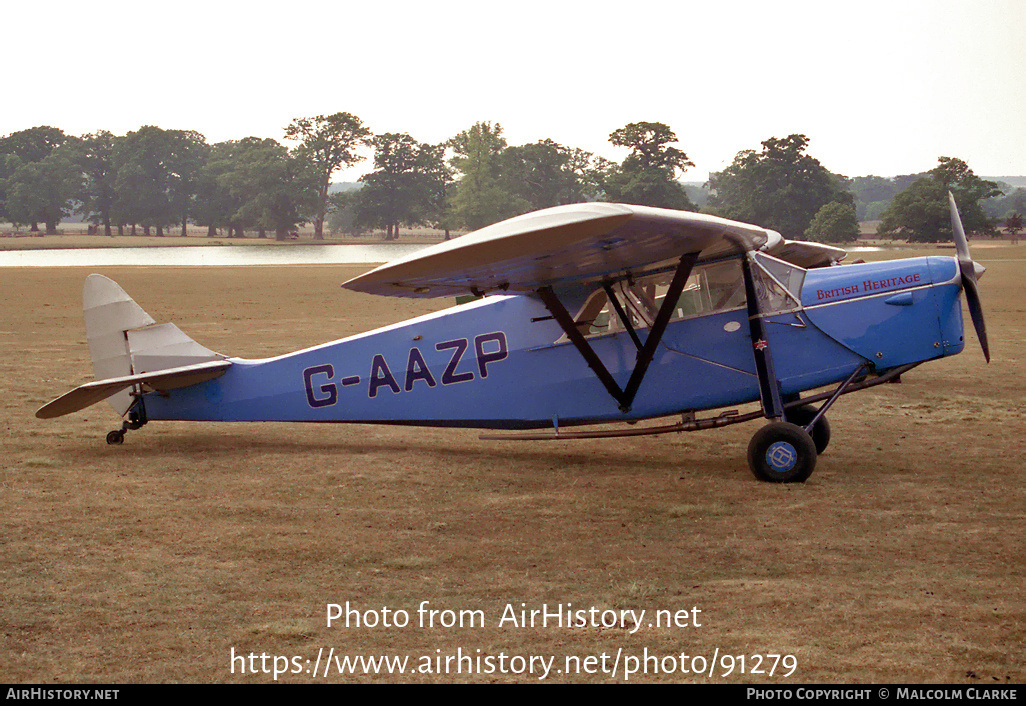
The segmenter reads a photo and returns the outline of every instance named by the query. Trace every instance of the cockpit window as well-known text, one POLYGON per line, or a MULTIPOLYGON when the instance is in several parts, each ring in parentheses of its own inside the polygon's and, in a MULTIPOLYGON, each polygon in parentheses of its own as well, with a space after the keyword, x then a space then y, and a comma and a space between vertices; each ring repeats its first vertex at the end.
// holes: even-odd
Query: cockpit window
MULTIPOLYGON (((673 311, 671 321, 745 308, 746 304, 742 265, 739 257, 721 261, 697 265, 692 271, 673 311)), ((751 260, 754 283, 763 315, 792 311, 800 308, 800 294, 806 273, 804 269, 763 253, 754 253, 751 260)), ((674 273, 668 272, 629 281, 616 282, 611 288, 633 328, 640 329, 651 327, 662 304, 674 273)), ((605 290, 600 288, 590 296, 574 319, 584 336, 597 336, 626 330, 605 290)))
MULTIPOLYGON (((691 273, 675 307, 671 320, 685 319, 745 307, 743 275, 740 259, 734 259, 696 266, 691 273)), ((669 272, 642 278, 634 282, 620 281, 612 286, 613 292, 634 328, 643 329, 651 326, 665 298, 673 273, 669 272)), ((582 332, 587 336, 601 335, 625 330, 623 324, 604 290, 599 288, 587 301, 575 319, 582 332)))

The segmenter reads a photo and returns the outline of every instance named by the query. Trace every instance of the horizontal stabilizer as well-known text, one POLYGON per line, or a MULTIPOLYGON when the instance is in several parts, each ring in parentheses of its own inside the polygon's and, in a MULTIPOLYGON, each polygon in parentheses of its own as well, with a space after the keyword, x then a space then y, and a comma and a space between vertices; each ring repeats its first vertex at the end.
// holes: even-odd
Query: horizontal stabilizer
POLYGON ((151 372, 101 380, 82 385, 41 407, 36 413, 36 417, 45 419, 61 416, 78 411, 136 385, 142 385, 151 390, 166 390, 187 387, 218 377, 223 374, 232 363, 227 360, 217 360, 151 372))

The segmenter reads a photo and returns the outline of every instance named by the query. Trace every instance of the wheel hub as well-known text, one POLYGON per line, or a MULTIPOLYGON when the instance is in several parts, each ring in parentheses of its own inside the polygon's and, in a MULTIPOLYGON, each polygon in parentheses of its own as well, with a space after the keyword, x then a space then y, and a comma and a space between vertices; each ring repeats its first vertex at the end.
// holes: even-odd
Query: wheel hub
POLYGON ((785 472, 791 470, 797 461, 798 456, 795 447, 787 442, 779 441, 770 445, 766 452, 766 463, 773 469, 780 472, 785 472))

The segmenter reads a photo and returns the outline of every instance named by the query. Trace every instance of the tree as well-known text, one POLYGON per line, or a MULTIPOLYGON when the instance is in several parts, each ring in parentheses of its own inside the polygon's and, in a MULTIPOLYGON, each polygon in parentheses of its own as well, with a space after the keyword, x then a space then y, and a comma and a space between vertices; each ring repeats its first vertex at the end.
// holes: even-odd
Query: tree
POLYGON ((963 226, 967 234, 977 233, 994 234, 997 230, 981 209, 979 201, 1000 194, 996 183, 979 179, 961 159, 940 157, 938 166, 896 196, 883 214, 878 233, 881 237, 904 239, 910 242, 941 242, 951 240, 952 236, 947 193, 952 192, 958 205, 963 226))
MULTIPOLYGON (((49 126, 39 126, 13 133, 0 139, 0 217, 6 214, 9 219, 15 219, 8 209, 9 201, 4 182, 11 177, 16 169, 25 165, 43 160, 69 139, 62 130, 49 126)), ((37 220, 30 220, 31 231, 38 231, 37 220)))
POLYGON ((730 167, 710 177, 710 204, 721 216, 774 229, 790 239, 800 239, 809 227, 814 217, 824 205, 834 201, 853 205, 853 198, 845 188, 844 179, 829 172, 819 161, 805 153, 809 140, 805 135, 793 134, 785 138, 770 138, 762 143, 763 151, 746 150, 739 152, 730 167))
POLYGON ((619 202, 694 211, 696 207, 678 179, 688 168, 694 166, 685 153, 672 145, 678 141, 674 133, 666 124, 655 122, 630 123, 610 134, 609 141, 617 146, 630 148, 630 152, 619 167, 611 167, 607 164, 602 184, 606 200, 619 202))
POLYGON ((229 237, 243 237, 245 224, 237 214, 246 201, 243 197, 232 193, 222 177, 237 167, 236 159, 248 142, 259 141, 256 137, 247 140, 222 142, 211 145, 205 165, 199 170, 196 183, 196 196, 193 206, 194 221, 199 225, 207 227, 207 237, 215 237, 218 228, 227 228, 229 237))
POLYGON ((181 223, 184 235, 200 169, 204 163, 209 149, 202 135, 193 131, 165 130, 155 126, 144 126, 137 131, 131 132, 115 143, 114 160, 117 172, 115 183, 117 195, 113 211, 119 223, 141 224, 148 235, 150 227, 155 227, 159 236, 163 236, 165 227, 175 223, 181 223))
POLYGON ((603 194, 602 186, 607 170, 606 165, 612 165, 612 163, 605 159, 579 148, 570 148, 567 153, 568 159, 566 167, 574 176, 575 182, 574 188, 579 192, 571 202, 588 201, 598 201, 603 194))
POLYGON ((998 219, 1007 218, 1016 213, 1026 213, 1026 189, 1008 186, 1002 189, 1003 194, 981 202, 981 206, 989 217, 998 219))
POLYGON ((73 159, 83 174, 82 187, 77 199, 80 203, 78 210, 82 214, 96 226, 103 225, 105 235, 112 236, 112 217, 116 195, 115 187, 116 171, 114 160, 114 146, 117 139, 111 132, 100 131, 83 137, 74 144, 73 159))
POLYGON ((445 239, 449 240, 453 219, 453 215, 450 201, 451 187, 455 180, 455 170, 447 163, 446 156, 447 145, 443 143, 439 144, 425 144, 421 144, 420 160, 426 187, 426 222, 437 228, 444 230, 445 239))
POLYGON ((1023 228, 1023 218, 1021 214, 1017 213, 1013 213, 1006 219, 1005 226, 1005 231, 1011 235, 1011 244, 1018 244, 1018 236, 1023 228))
POLYGON ((422 146, 406 133, 387 133, 373 137, 375 171, 360 178, 365 185, 359 192, 356 204, 357 223, 385 228, 387 240, 397 239, 400 224, 412 225, 423 222, 428 212, 428 189, 427 178, 423 171, 422 146))
POLYGON ((330 115, 295 119, 285 130, 286 139, 298 141, 300 150, 318 169, 318 181, 317 202, 314 213, 315 239, 323 240, 323 226, 328 207, 328 195, 332 175, 340 169, 348 167, 364 159, 355 152, 361 147, 370 144, 370 131, 359 118, 349 113, 341 112, 330 115))
POLYGON ((343 233, 361 235, 366 231, 358 224, 356 216, 356 208, 360 190, 354 189, 344 191, 335 191, 329 195, 329 209, 326 220, 326 224, 331 234, 336 235, 343 233))
POLYGON ((531 211, 564 204, 584 201, 584 190, 579 171, 582 160, 585 166, 591 155, 580 150, 571 150, 549 139, 530 144, 507 148, 501 155, 501 179, 507 190, 527 204, 531 211))
POLYGON ((61 129, 48 126, 39 126, 16 132, 0 139, 0 155, 16 155, 25 163, 41 161, 69 139, 61 129))
POLYGON ((824 205, 817 213, 804 235, 807 240, 818 242, 845 243, 857 240, 860 232, 855 209, 853 205, 834 201, 824 205))
POLYGON ((675 175, 677 170, 684 171, 694 165, 682 150, 668 146, 678 141, 674 132, 666 124, 654 122, 639 122, 626 125, 610 134, 609 141, 616 146, 627 147, 632 149, 624 163, 637 163, 646 168, 654 168, 669 169, 675 175))
POLYGON ((975 175, 964 161, 956 158, 940 157, 938 166, 931 170, 930 175, 944 186, 946 191, 951 191, 958 204, 963 225, 968 233, 977 232, 992 235, 996 234, 995 224, 984 214, 980 201, 1001 195, 1001 191, 995 182, 984 180, 975 175))
POLYGON ((182 237, 187 236, 187 224, 191 214, 197 190, 200 171, 206 162, 210 151, 210 147, 202 134, 194 131, 169 130, 171 146, 170 151, 168 193, 169 207, 175 216, 172 221, 180 224, 182 237))
POLYGON ((930 177, 922 177, 896 196, 882 215, 882 219, 877 231, 878 237, 902 239, 912 242, 938 242, 951 239, 952 235, 946 193, 942 184, 930 177))
POLYGON ((850 189, 854 197, 858 220, 878 220, 881 213, 889 204, 895 195, 912 183, 915 179, 908 181, 904 178, 889 178, 872 176, 855 177, 850 180, 850 189))
POLYGON ((289 232, 308 219, 319 208, 318 193, 321 173, 319 169, 301 155, 293 153, 273 139, 248 138, 239 142, 231 167, 218 176, 218 181, 231 195, 240 199, 242 204, 234 216, 239 221, 259 227, 273 229, 278 240, 285 240, 289 232))
MULTIPOLYGON (((5 180, 8 216, 16 223, 44 223, 48 235, 56 234, 59 222, 70 213, 72 200, 81 192, 81 173, 71 157, 67 148, 58 148, 44 158, 37 161, 19 164, 13 168, 11 176, 5 180)), ((9 165, 13 166, 18 157, 10 157, 9 165)))
POLYGON ((462 175, 457 184, 451 201, 454 223, 473 230, 530 210, 529 205, 522 199, 509 192, 500 180, 501 156, 507 145, 502 135, 502 126, 488 122, 480 122, 452 138, 448 143, 455 153, 450 163, 462 175))

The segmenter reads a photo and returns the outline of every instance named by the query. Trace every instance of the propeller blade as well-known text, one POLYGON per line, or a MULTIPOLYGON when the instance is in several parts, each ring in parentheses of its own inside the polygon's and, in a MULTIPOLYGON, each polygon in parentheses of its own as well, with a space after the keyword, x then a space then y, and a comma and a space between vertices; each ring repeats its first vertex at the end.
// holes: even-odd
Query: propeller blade
POLYGON ((948 191, 950 216, 958 260, 960 264, 972 262, 967 240, 953 193, 948 191))
POLYGON ((978 287, 975 279, 967 280, 963 278, 963 288, 966 294, 966 300, 977 335, 986 360, 989 364, 990 358, 989 347, 983 313, 978 291, 978 287))
POLYGON ((985 322, 977 284, 977 266, 971 257, 967 240, 961 220, 953 194, 948 191, 951 221, 958 262, 967 303, 972 321, 987 362, 990 361, 989 347, 987 339, 985 322))

